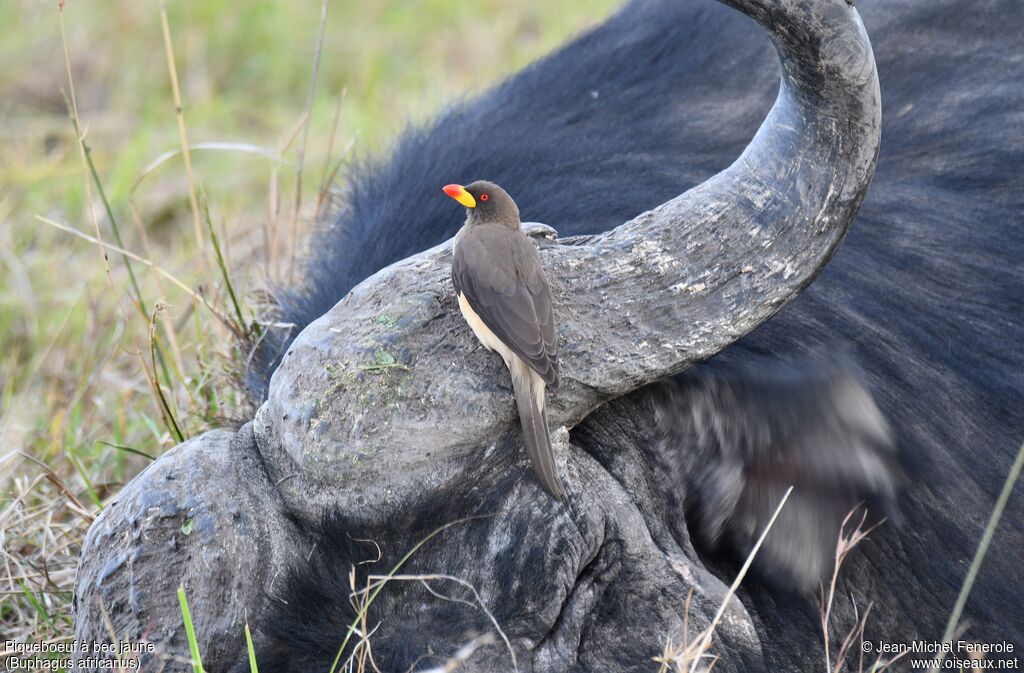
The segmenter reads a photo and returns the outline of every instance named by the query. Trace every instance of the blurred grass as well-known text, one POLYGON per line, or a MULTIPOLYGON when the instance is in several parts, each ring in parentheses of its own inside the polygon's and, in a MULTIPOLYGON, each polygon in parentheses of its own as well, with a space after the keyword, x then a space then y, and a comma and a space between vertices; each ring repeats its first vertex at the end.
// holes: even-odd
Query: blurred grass
MULTIPOLYGON (((99 247, 37 220, 39 215, 92 235, 94 215, 104 240, 112 243, 110 224, 93 185, 87 193, 85 174, 65 100, 68 87, 56 3, 39 0, 0 1, 0 123, 0 438, 0 634, 30 640, 71 637, 70 599, 80 542, 93 516, 154 455, 174 446, 149 378, 157 371, 165 399, 187 437, 248 413, 233 377, 243 356, 227 327, 187 293, 141 264, 134 266, 150 316, 135 311, 124 260, 110 252, 108 277, 99 247), (167 367, 150 362, 150 319, 159 326, 154 350, 167 367)), ((356 156, 382 152, 406 122, 426 119, 447 100, 490 85, 609 13, 614 0, 577 0, 541 5, 523 0, 334 1, 330 5, 305 158, 300 228, 294 232, 288 224, 294 201, 296 142, 283 151, 284 164, 250 154, 216 150, 193 151, 193 168, 246 321, 258 316, 258 291, 283 278, 287 264, 269 264, 268 234, 286 260, 310 222, 329 150, 335 158, 351 143, 356 156), (341 115, 332 149, 330 141, 336 109, 341 115)), ((212 250, 197 250, 182 159, 178 155, 160 164, 132 191, 144 168, 166 151, 181 149, 157 3, 68 1, 64 14, 81 126, 127 249, 158 264, 226 313, 235 312, 212 250)), ((190 143, 243 142, 280 153, 303 119, 321 7, 319 0, 263 0, 240 5, 222 0, 172 0, 167 7, 190 143)))

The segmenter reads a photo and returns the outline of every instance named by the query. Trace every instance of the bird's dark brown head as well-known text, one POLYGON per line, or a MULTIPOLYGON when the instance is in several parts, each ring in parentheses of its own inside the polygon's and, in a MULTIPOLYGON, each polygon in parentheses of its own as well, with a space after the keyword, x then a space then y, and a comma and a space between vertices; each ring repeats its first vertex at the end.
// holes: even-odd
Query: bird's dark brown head
POLYGON ((447 185, 442 189, 447 195, 466 207, 469 215, 467 221, 470 225, 477 224, 494 223, 505 224, 513 228, 520 228, 520 217, 518 208, 509 194, 499 186, 491 182, 480 180, 465 186, 454 184, 447 185))

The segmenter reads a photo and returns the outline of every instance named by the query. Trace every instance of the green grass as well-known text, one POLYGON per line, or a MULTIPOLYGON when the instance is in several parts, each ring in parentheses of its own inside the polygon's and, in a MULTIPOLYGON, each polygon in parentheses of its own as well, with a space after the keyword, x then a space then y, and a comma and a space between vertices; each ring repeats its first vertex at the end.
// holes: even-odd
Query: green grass
POLYGON ((191 152, 205 249, 197 249, 189 187, 180 153, 147 170, 153 161, 182 147, 162 34, 159 3, 68 1, 63 13, 79 120, 96 177, 83 161, 66 102, 71 97, 56 3, 15 0, 0 3, 0 25, 11 27, 0 41, 0 250, 0 474, 0 633, 29 640, 70 637, 70 601, 77 558, 86 529, 106 501, 151 460, 178 441, 251 413, 237 385, 237 364, 244 356, 234 334, 254 329, 260 289, 287 279, 294 251, 312 219, 328 158, 382 153, 406 122, 424 120, 448 100, 490 85, 604 16, 616 3, 611 0, 536 3, 514 0, 331 3, 309 123, 299 216, 294 227, 295 165, 321 11, 321 2, 260 1, 242 6, 222 0, 170 0, 167 11, 189 143, 238 143, 266 150, 265 155, 214 148, 191 152), (156 263, 163 272, 133 261, 137 293, 123 255, 110 250, 106 264, 99 246, 47 224, 40 217, 100 238, 156 263))
MULTIPOLYGON (((183 625, 185 629, 190 652, 191 662, 194 673, 205 673, 198 645, 198 643, 184 586, 179 586, 177 594, 182 615, 183 625)), ((246 625, 246 632, 248 637, 248 628, 246 625)))

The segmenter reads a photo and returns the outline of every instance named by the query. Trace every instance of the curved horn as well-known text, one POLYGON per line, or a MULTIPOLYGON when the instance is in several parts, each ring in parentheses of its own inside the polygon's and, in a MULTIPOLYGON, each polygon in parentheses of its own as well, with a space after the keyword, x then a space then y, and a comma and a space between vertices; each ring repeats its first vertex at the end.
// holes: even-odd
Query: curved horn
POLYGON ((880 138, 880 97, 873 53, 857 12, 844 0, 724 0, 753 18, 771 35, 780 57, 781 85, 776 103, 746 150, 729 168, 680 196, 581 247, 559 251, 554 267, 573 319, 563 319, 563 365, 570 384, 556 402, 562 420, 575 420, 597 393, 620 394, 714 354, 767 319, 813 279, 836 250, 858 210, 873 174, 880 138))
MULTIPOLYGON (((561 345, 562 390, 549 398, 551 427, 574 424, 599 403, 714 354, 763 322, 811 281, 835 251, 859 207, 873 173, 880 132, 879 92, 872 50, 857 13, 845 0, 728 0, 728 4, 753 17, 771 35, 779 54, 783 79, 777 101, 753 140, 733 165, 701 185, 607 233, 543 249, 542 260, 554 290, 561 345)), ((367 489, 400 495, 419 492, 397 482, 448 479, 440 465, 478 451, 504 436, 518 422, 501 363, 479 348, 457 312, 449 279, 450 242, 392 265, 366 280, 297 338, 271 381, 268 399, 257 415, 256 435, 268 467, 292 505, 315 516, 320 504, 337 504, 341 493, 372 500, 367 489), (344 489, 343 478, 359 483, 359 489, 344 489)))

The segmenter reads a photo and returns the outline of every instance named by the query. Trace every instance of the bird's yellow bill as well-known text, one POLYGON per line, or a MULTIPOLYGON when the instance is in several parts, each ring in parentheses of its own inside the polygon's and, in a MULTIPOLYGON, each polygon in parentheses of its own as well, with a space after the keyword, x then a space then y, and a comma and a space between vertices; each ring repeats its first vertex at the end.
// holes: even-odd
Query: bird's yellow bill
POLYGON ((476 199, 466 190, 464 186, 457 184, 450 184, 443 187, 443 191, 450 197, 458 202, 462 205, 468 208, 476 208, 476 199))

